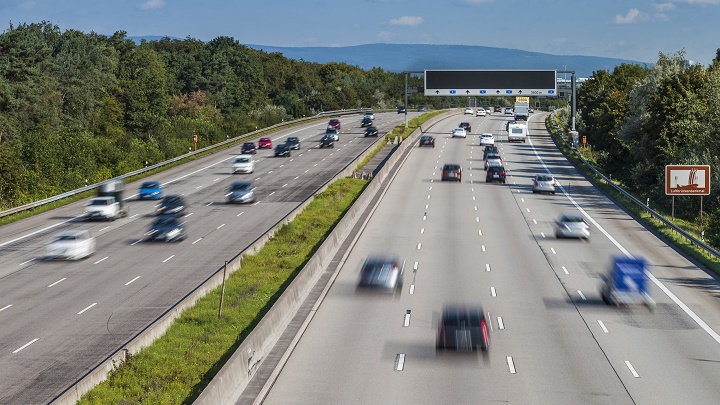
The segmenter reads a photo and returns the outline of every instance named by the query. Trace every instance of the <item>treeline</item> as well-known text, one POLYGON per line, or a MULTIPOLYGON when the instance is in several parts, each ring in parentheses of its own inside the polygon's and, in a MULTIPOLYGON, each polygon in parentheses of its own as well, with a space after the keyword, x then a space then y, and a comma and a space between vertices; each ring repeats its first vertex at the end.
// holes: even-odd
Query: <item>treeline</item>
MULTIPOLYGON (((318 64, 288 59, 277 53, 270 54, 248 48, 231 37, 219 37, 207 43, 190 38, 183 40, 164 39, 136 44, 121 31, 109 36, 72 30, 61 31, 55 24, 44 22, 9 27, 0 37, 0 210, 107 179, 188 152, 194 132, 199 135, 199 146, 203 147, 260 128, 324 111, 364 107, 393 108, 403 103, 404 75, 377 68, 368 71, 341 63, 318 64)), ((413 94, 415 104, 432 104, 419 94, 413 94)), ((421 78, 411 78, 411 86, 422 86, 421 78)))
MULTIPOLYGON (((711 66, 688 64, 682 52, 670 55, 660 54, 658 61, 651 67, 625 64, 615 67, 613 71, 596 71, 591 79, 578 88, 578 112, 577 127, 581 135, 585 135, 592 149, 592 156, 602 168, 643 198, 650 198, 651 205, 669 211, 671 206, 671 197, 665 195, 665 164, 707 164, 711 166, 711 195, 703 198, 703 212, 713 214, 706 218, 703 225, 717 239, 716 246, 720 246, 720 217, 715 214, 720 206, 720 104, 720 48, 711 66)), ((675 198, 675 215, 699 223, 700 196, 684 196, 675 198)))

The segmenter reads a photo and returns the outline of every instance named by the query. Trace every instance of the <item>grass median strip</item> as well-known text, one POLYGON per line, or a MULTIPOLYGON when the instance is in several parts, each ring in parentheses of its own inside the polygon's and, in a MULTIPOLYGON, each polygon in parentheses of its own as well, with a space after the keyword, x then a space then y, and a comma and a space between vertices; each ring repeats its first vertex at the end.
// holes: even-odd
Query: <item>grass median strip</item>
POLYGON ((369 181, 358 179, 339 179, 318 196, 291 222, 282 227, 260 251, 243 259, 242 267, 227 279, 222 318, 217 319, 220 287, 201 299, 178 318, 165 334, 151 345, 131 357, 119 368, 111 373, 106 380, 84 395, 79 404, 130 404, 147 403, 168 404, 191 403, 231 356, 234 351, 281 294, 297 273, 311 257, 327 235, 365 188, 369 181))

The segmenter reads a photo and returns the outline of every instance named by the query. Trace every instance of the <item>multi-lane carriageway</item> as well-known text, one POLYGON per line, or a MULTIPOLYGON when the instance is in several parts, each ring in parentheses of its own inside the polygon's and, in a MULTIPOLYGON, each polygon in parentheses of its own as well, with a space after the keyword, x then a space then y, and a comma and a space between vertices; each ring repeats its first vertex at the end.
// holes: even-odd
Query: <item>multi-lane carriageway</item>
MULTIPOLYGON (((191 208, 186 216, 189 235, 184 242, 167 244, 142 242, 143 234, 151 221, 156 201, 129 201, 130 217, 110 222, 86 222, 79 218, 84 200, 0 228, 0 404, 37 404, 49 402, 153 321, 221 266, 224 260, 233 257, 270 228, 373 143, 377 138, 363 138, 360 125, 361 116, 342 118, 341 140, 331 149, 318 149, 317 144, 327 125, 325 120, 282 130, 271 135, 274 142, 283 142, 287 136, 299 136, 303 147, 289 158, 272 158, 272 151, 258 150, 256 172, 248 175, 231 175, 232 160, 240 146, 198 159, 151 177, 165 184, 166 193, 184 194, 191 208), (44 245, 57 231, 76 228, 89 229, 97 241, 97 254, 79 262, 43 261, 44 245), (224 195, 229 183, 239 179, 251 179, 257 187, 257 203, 250 205, 226 205, 224 195)), ((376 123, 382 134, 401 123, 405 116, 396 114, 379 114, 376 123)), ((138 182, 125 186, 131 195, 139 186, 138 182)))
POLYGON ((466 139, 450 139, 448 134, 461 118, 448 120, 433 128, 436 148, 415 148, 396 174, 316 312, 263 400, 267 404, 399 404, 469 404, 503 402, 522 404, 682 404, 717 404, 720 400, 720 336, 719 282, 635 221, 578 174, 556 148, 543 127, 544 113, 531 116, 529 143, 521 144, 498 143, 509 175, 507 185, 485 183, 477 134, 485 132, 501 133, 506 118, 497 114, 484 118, 470 118, 474 132, 466 139), (435 350, 436 323, 444 302, 480 302, 492 326, 489 356, 463 353, 440 353, 435 350), (612 255, 639 255, 649 260, 656 308, 652 312, 643 307, 622 309, 605 306, 598 296, 599 274, 607 269, 612 255), (390 251, 405 260, 405 286, 398 300, 354 293, 359 269, 367 254, 390 251), (555 239, 552 222, 563 213, 581 211, 591 225, 590 242, 555 239), (534 173, 551 171, 563 184, 556 195, 532 194, 530 180, 534 173), (439 182, 441 165, 447 162, 461 163, 464 169, 462 183, 439 182))

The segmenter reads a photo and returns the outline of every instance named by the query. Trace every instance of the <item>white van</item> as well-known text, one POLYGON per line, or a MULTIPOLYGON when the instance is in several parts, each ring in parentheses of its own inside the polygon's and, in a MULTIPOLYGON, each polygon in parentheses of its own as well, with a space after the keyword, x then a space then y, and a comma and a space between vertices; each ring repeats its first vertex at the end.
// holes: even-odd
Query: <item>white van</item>
POLYGON ((245 154, 237 155, 233 164, 233 173, 254 173, 255 162, 251 155, 245 154))
POLYGON ((510 124, 508 127, 508 142, 516 142, 514 141, 521 142, 525 143, 527 138, 528 132, 528 128, 526 124, 510 124))

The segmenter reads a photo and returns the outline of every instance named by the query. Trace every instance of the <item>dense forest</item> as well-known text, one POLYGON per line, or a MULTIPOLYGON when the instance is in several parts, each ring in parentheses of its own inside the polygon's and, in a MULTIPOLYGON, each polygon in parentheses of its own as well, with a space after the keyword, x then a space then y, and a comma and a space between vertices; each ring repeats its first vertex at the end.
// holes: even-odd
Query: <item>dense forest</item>
MULTIPOLYGON (((650 198, 651 205, 669 211, 672 199, 664 193, 664 166, 670 164, 707 164, 711 166, 711 195, 703 198, 703 210, 712 215, 701 225, 710 230, 711 242, 720 247, 720 217, 716 214, 720 205, 719 193, 720 185, 720 49, 708 67, 687 62, 682 51, 671 55, 660 54, 658 61, 651 68, 625 64, 615 67, 613 71, 596 71, 591 79, 578 88, 577 101, 578 109, 577 128, 591 146, 593 160, 615 179, 621 180, 628 188, 644 198, 650 198)), ((675 198, 675 215, 698 222, 700 209, 700 196, 684 196, 675 198)))
MULTIPOLYGON (((164 39, 136 44, 121 31, 109 36, 72 30, 61 31, 56 25, 45 22, 10 27, 0 35, 0 210, 104 180, 188 152, 193 133, 197 133, 202 147, 270 125, 324 111, 364 107, 393 108, 402 103, 405 75, 376 68, 368 71, 341 63, 318 64, 288 59, 279 54, 270 54, 248 48, 231 37, 219 37, 205 43, 191 38, 183 40, 164 39)), ((413 86, 422 86, 421 78, 410 78, 413 86)), ((414 101, 429 104, 442 100, 414 101)), ((412 94, 412 98, 425 98, 420 94, 412 94)))

